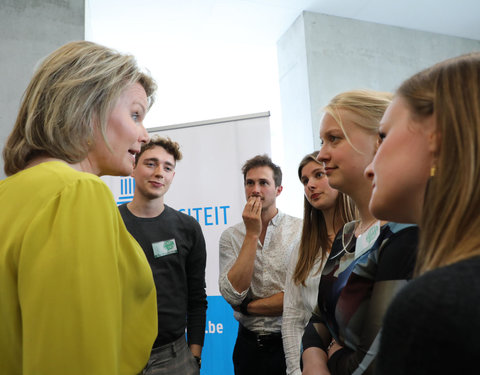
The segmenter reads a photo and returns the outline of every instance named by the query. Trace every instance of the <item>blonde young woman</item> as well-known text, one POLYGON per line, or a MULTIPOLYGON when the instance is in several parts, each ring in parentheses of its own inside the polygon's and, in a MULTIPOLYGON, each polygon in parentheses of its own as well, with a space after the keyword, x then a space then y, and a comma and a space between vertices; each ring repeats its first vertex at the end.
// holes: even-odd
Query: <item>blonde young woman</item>
POLYGON ((49 55, 39 66, 25 92, 16 122, 3 150, 4 166, 7 178, 0 182, 0 232, 2 236, 0 249, 0 374, 134 375, 140 373, 147 362, 157 329, 156 294, 150 267, 141 248, 127 231, 109 189, 98 176, 103 175, 128 175, 132 174, 135 155, 149 138, 142 121, 151 105, 156 86, 151 77, 140 71, 134 58, 90 42, 81 41, 66 44, 49 55))
POLYGON ((323 264, 328 256, 335 234, 345 223, 354 219, 355 215, 354 205, 348 197, 329 186, 324 171, 323 165, 316 158, 318 150, 302 158, 298 170, 298 176, 304 187, 304 211, 302 235, 299 246, 292 253, 288 267, 285 288, 282 324, 282 335, 287 367, 287 374, 301 375, 300 363, 301 339, 304 329, 317 303, 318 287, 323 264))
POLYGON ((399 293, 386 314, 377 366, 377 374, 385 375, 408 374, 436 375, 478 373, 478 354, 480 350, 480 214, 480 54, 478 52, 444 61, 409 78, 399 88, 381 123, 380 134, 383 141, 373 162, 366 172, 374 187, 370 206, 373 213, 380 218, 419 223, 421 231, 415 279, 399 293))
POLYGON ((303 338, 303 375, 320 374, 372 374, 383 316, 397 289, 406 283, 413 271, 416 247, 417 231, 416 226, 377 221, 370 212, 368 206, 373 188, 364 175, 365 168, 371 163, 377 147, 379 121, 391 100, 391 94, 363 90, 342 93, 333 98, 326 108, 320 131, 322 146, 318 158, 324 165, 329 185, 351 197, 358 210, 359 220, 346 224, 336 237, 321 276, 319 288, 318 307, 308 325, 303 338))

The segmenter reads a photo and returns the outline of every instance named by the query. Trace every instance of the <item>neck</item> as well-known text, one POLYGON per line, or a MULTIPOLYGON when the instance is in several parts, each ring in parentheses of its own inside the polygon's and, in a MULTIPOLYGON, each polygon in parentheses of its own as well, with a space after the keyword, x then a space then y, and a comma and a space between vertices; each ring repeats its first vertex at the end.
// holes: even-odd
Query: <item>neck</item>
POLYGON ((274 204, 267 209, 261 212, 262 228, 266 228, 269 222, 277 215, 278 211, 278 210, 274 204))
POLYGON ((359 213, 359 217, 360 221, 367 221, 373 219, 373 215, 369 212, 369 204, 372 193, 372 187, 366 180, 365 183, 360 186, 356 186, 352 192, 347 193, 351 198, 354 202, 356 206, 359 213))
POLYGON ((341 221, 340 223, 340 218, 336 218, 336 222, 334 222, 335 218, 335 206, 330 208, 322 211, 325 221, 327 232, 329 238, 334 238, 335 235, 342 225, 341 221))
POLYGON ((57 158, 51 157, 47 155, 41 155, 34 158, 27 164, 26 169, 33 167, 42 163, 56 161, 62 162, 68 165, 72 168, 80 172, 87 172, 99 176, 103 175, 101 173, 97 173, 91 166, 87 158, 77 163, 69 163, 64 160, 57 158))
POLYGON ((158 216, 163 212, 165 207, 164 203, 163 196, 156 199, 147 199, 142 196, 135 191, 133 200, 127 204, 128 209, 132 212, 135 216, 145 218, 150 218, 158 216))
POLYGON ((104 174, 95 168, 88 158, 88 155, 87 158, 86 158, 78 163, 74 164, 71 164, 72 167, 77 170, 82 172, 86 172, 94 174, 98 176, 102 176, 104 174))
POLYGON ((357 191, 351 195, 352 200, 353 200, 358 210, 359 216, 359 221, 356 232, 356 235, 360 234, 363 231, 370 225, 374 223, 377 219, 372 215, 369 209, 369 203, 372 191, 371 185, 367 187, 369 188, 355 190, 357 191))

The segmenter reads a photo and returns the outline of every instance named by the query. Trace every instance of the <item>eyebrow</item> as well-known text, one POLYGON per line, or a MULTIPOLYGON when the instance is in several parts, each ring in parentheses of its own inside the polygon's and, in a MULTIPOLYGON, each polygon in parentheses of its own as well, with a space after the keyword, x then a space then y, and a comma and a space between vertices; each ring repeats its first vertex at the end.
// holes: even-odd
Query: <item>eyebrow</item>
MULTIPOLYGON (((144 162, 152 161, 158 163, 161 161, 157 158, 153 157, 152 158, 148 158, 144 159, 144 162)), ((169 161, 166 161, 163 163, 169 166, 175 167, 176 166, 169 161)))
POLYGON ((338 132, 343 133, 342 129, 340 127, 336 127, 334 128, 330 128, 325 130, 324 133, 325 134, 335 133, 338 132))
POLYGON ((138 105, 142 108, 143 112, 146 112, 147 108, 144 104, 144 103, 137 100, 136 99, 133 103, 133 104, 137 104, 138 105))

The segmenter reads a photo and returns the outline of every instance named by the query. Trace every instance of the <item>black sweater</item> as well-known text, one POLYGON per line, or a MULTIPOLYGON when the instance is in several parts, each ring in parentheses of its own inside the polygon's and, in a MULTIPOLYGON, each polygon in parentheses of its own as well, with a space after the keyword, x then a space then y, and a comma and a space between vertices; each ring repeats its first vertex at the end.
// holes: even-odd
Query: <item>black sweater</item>
POLYGON ((128 230, 139 243, 144 251, 152 270, 157 292, 158 320, 158 335, 153 347, 164 345, 178 339, 187 329, 188 343, 203 346, 207 304, 205 288, 205 277, 206 253, 205 242, 200 225, 194 218, 173 209, 165 205, 165 210, 156 218, 140 218, 133 215, 124 204, 119 209, 128 230))
POLYGON ((410 375, 475 374, 479 373, 478 355, 480 354, 480 257, 476 257, 431 271, 412 281, 397 295, 388 310, 385 318, 379 353, 377 357, 377 375, 410 375))

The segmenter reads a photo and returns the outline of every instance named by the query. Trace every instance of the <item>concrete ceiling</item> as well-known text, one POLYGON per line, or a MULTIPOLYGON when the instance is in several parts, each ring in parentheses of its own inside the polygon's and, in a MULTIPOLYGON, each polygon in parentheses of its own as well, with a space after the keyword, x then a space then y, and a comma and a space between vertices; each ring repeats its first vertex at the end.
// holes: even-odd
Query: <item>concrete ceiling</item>
POLYGON ((134 26, 136 32, 142 31, 147 35, 173 35, 188 38, 222 39, 241 43, 254 41, 259 44, 274 44, 303 11, 309 11, 372 22, 480 40, 480 0, 404 0, 400 1, 388 0, 137 0, 133 2, 129 0, 87 0, 87 10, 92 18, 93 29, 103 28, 118 33, 131 33, 134 26), (121 24, 129 27, 119 28, 121 24), (98 23, 98 16, 103 18, 98 23))

